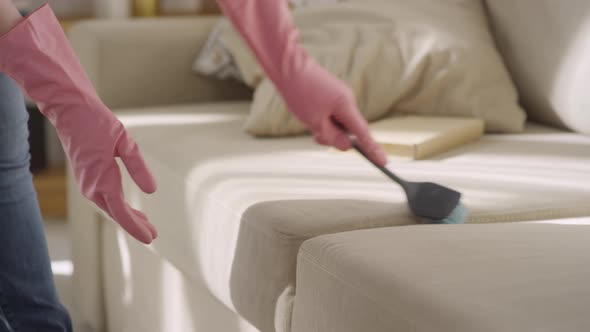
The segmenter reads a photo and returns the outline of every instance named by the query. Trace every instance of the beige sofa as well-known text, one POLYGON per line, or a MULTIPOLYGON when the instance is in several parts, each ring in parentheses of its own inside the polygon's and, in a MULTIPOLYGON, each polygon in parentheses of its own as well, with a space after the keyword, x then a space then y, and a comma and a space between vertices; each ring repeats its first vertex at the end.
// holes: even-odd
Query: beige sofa
POLYGON ((101 96, 126 125, 139 144, 159 183, 158 193, 146 197, 125 177, 123 186, 132 205, 146 212, 161 234, 151 247, 138 244, 93 206, 80 197, 71 176, 69 182, 69 213, 74 245, 75 291, 81 321, 90 331, 218 331, 222 332, 317 331, 588 331, 590 319, 584 312, 590 303, 587 281, 590 274, 587 239, 590 229, 590 137, 530 122, 524 133, 516 135, 487 135, 478 142, 424 162, 393 162, 390 166, 407 178, 433 180, 461 190, 470 213, 467 225, 446 226, 418 225, 405 206, 401 191, 354 153, 340 153, 314 144, 310 138, 254 139, 240 130, 248 109, 250 92, 238 84, 200 77, 190 72, 191 64, 216 19, 212 17, 110 22, 97 21, 80 24, 71 31, 72 42, 101 96))

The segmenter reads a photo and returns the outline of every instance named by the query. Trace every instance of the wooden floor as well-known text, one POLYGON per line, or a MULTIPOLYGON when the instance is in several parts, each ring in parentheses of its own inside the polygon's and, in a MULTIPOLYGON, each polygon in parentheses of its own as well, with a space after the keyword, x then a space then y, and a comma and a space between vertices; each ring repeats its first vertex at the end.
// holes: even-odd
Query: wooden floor
POLYGON ((67 204, 66 183, 65 168, 62 167, 35 172, 34 176, 34 183, 37 191, 42 214, 44 218, 51 219, 65 219, 67 212, 67 204))

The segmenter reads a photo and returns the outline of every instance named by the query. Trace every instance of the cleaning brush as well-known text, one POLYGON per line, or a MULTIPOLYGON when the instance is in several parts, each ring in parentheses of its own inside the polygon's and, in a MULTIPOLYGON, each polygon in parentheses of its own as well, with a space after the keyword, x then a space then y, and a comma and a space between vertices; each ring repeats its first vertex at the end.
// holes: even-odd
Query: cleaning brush
MULTIPOLYGON (((405 180, 395 174, 387 168, 379 165, 372 161, 364 150, 360 146, 355 137, 348 135, 353 147, 363 156, 387 176, 401 186, 404 190, 406 194, 409 207, 413 214, 423 223, 440 224, 459 224, 464 223, 467 216, 467 210, 460 201, 461 193, 454 190, 435 183, 427 182, 413 182, 405 180)), ((342 131, 347 132, 340 123, 335 123, 342 131)))

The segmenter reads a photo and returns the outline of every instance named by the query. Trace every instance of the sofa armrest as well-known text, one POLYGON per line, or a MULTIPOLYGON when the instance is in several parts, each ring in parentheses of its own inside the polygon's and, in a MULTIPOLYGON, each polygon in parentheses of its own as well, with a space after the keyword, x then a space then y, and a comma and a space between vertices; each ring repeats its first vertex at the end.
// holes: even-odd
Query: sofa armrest
POLYGON ((69 37, 73 47, 103 101, 111 108, 120 108, 189 103, 222 100, 237 100, 250 98, 252 92, 241 84, 231 81, 222 81, 196 74, 192 70, 192 64, 218 17, 214 16, 206 17, 118 20, 93 20, 80 23, 70 29, 69 37))

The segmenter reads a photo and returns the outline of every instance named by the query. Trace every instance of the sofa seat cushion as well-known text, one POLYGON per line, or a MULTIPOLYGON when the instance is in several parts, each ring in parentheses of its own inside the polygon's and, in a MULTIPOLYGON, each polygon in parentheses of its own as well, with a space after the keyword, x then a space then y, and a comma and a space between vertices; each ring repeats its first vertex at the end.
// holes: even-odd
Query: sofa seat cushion
MULTIPOLYGON (((159 188, 156 194, 145 197, 126 176, 124 181, 125 191, 132 205, 146 212, 159 231, 160 236, 152 248, 196 282, 203 282, 217 298, 263 331, 284 330, 288 327, 295 283, 296 256, 302 242, 319 235, 360 229, 413 224, 417 221, 409 214, 402 191, 354 153, 342 153, 314 144, 309 137, 273 139, 254 139, 240 130, 248 111, 248 103, 228 103, 189 105, 122 111, 119 115, 139 144, 158 181, 159 188)), ((433 160, 414 162, 391 162, 390 166, 402 176, 412 180, 429 180, 448 185, 464 193, 463 202, 471 212, 468 223, 502 222, 583 216, 590 216, 590 138, 530 124, 524 135, 486 136, 478 142, 433 160)))
POLYGON ((469 332, 474 331, 590 331, 590 318, 586 312, 590 304, 590 258, 589 251, 590 218, 585 218, 586 225, 557 225, 522 223, 471 225, 429 225, 400 227, 342 233, 317 237, 304 243, 298 258, 297 281, 298 288, 293 315, 293 332, 313 332, 334 331, 345 332, 370 331, 374 332, 411 331, 469 332))

